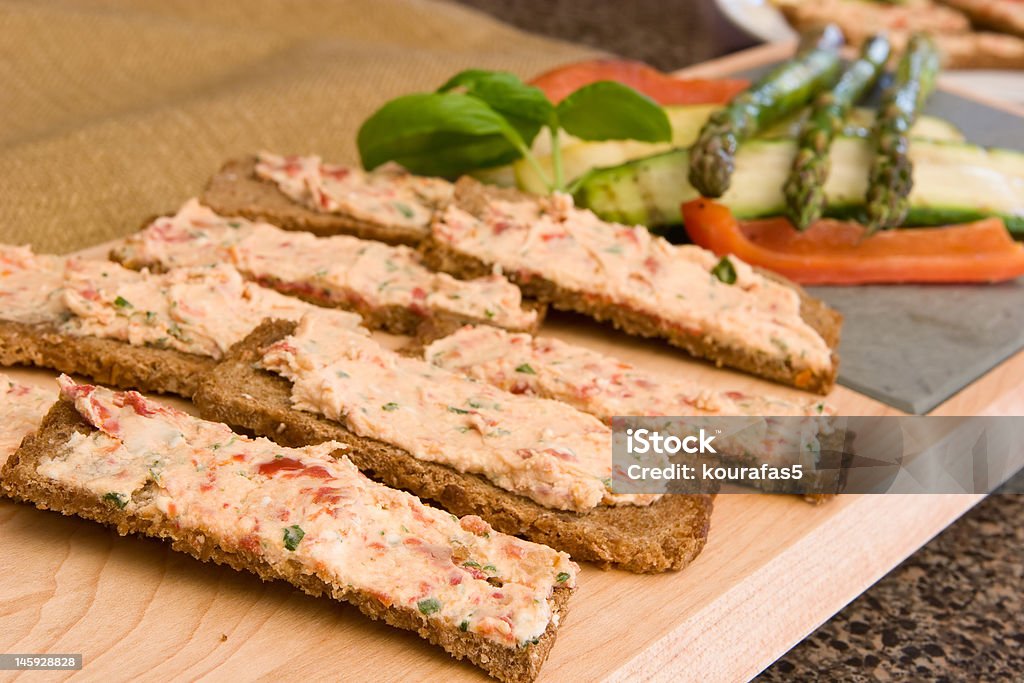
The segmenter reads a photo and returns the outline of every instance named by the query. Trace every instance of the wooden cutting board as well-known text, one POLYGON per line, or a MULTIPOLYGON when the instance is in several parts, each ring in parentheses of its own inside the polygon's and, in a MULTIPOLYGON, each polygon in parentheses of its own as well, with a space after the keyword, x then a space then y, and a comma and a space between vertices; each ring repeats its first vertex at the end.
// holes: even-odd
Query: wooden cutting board
MULTIPOLYGON (((84 671, 33 673, 30 680, 168 680, 172 679, 367 680, 485 680, 485 674, 411 635, 368 620, 353 608, 325 599, 311 598, 284 584, 264 584, 253 576, 192 560, 153 540, 120 537, 99 525, 0 499, 0 653, 83 653, 84 671)), ((974 495, 844 496, 817 508, 794 497, 734 494, 718 496, 707 549, 687 570, 672 574, 641 576, 584 565, 578 591, 540 681, 651 680, 737 681, 753 676, 982 498, 974 495)), ((634 340, 578 317, 555 315, 542 333, 608 352, 662 374, 692 377, 708 386, 798 396, 800 392, 690 360, 657 342, 634 340)), ((1024 354, 1018 354, 932 412, 951 415, 1024 413, 1024 354)), ((845 415, 899 414, 895 410, 840 386, 828 398, 845 415)), ((769 46, 720 63, 701 66, 700 74, 711 75, 778 58, 785 47, 769 46)), ((53 387, 53 372, 19 369, 9 372, 17 380, 53 387)), ((15 680, 13 672, 0 672, 0 681, 15 680)))

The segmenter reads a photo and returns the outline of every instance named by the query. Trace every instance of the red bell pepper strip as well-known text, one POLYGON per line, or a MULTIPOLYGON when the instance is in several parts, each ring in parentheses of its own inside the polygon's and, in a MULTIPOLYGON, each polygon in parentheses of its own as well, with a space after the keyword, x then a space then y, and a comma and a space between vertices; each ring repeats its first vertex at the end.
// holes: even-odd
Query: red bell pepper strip
POLYGON ((595 60, 575 63, 546 72, 532 80, 531 84, 541 89, 555 104, 580 87, 598 81, 611 80, 627 85, 647 95, 662 105, 709 104, 724 104, 749 85, 749 81, 738 79, 689 79, 673 77, 641 62, 622 60, 595 60))
POLYGON ((749 264, 766 268, 801 284, 816 285, 830 284, 851 285, 882 283, 988 283, 1010 280, 1024 275, 1024 245, 1014 241, 999 218, 990 218, 969 223, 941 227, 892 230, 869 235, 865 227, 855 222, 821 220, 799 233, 786 218, 738 221, 725 206, 706 199, 698 199, 682 204, 682 211, 686 229, 693 242, 719 255, 732 254, 749 264))

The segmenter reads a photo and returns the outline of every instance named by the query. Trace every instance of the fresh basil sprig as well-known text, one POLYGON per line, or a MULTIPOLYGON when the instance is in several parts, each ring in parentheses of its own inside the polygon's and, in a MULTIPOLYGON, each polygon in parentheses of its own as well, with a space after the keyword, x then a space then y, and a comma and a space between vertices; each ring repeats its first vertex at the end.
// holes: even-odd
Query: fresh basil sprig
POLYGON ((412 172, 425 175, 455 176, 470 168, 507 163, 519 157, 526 144, 509 122, 480 99, 468 95, 455 93, 427 93, 403 96, 387 103, 364 123, 358 134, 357 141, 363 165, 369 170, 389 161, 396 161, 412 172))
POLYGON ((506 72, 499 72, 473 69, 461 72, 453 77, 438 89, 437 93, 447 93, 462 87, 465 93, 482 100, 495 111, 503 116, 517 131, 526 145, 530 146, 543 126, 548 125, 552 120, 553 106, 542 90, 526 84, 513 74, 506 72))
POLYGON ((395 161, 413 173, 451 177, 472 171, 504 164, 524 156, 537 170, 552 190, 564 190, 559 133, 561 129, 583 140, 631 139, 648 142, 662 142, 671 140, 671 126, 663 108, 646 96, 617 82, 605 81, 585 85, 554 106, 540 89, 524 83, 512 73, 470 69, 455 75, 435 92, 407 95, 388 102, 362 124, 357 141, 363 165, 370 170, 388 161, 395 161), (545 126, 551 134, 553 179, 545 174, 529 148, 545 126))

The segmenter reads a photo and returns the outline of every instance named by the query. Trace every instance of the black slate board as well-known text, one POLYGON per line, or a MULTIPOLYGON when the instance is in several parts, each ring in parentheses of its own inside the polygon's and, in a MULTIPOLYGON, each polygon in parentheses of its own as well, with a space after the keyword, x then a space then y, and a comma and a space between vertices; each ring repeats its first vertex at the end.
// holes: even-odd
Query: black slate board
POLYGON ((843 313, 845 318, 839 352, 841 357, 839 383, 909 413, 925 414, 1024 347, 1024 283, 1018 282, 997 285, 923 285, 808 288, 810 292, 843 313))

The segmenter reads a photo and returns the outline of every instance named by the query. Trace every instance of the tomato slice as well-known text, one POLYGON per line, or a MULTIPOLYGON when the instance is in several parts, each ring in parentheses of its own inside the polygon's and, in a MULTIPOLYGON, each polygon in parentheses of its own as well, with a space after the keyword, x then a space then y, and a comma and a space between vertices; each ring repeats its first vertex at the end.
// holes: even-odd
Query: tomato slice
POLYGON ((1024 275, 1024 245, 1015 242, 999 218, 989 218, 975 222, 941 227, 892 230, 869 235, 860 223, 820 220, 801 233, 784 217, 739 222, 725 206, 705 199, 683 203, 682 209, 686 230, 695 243, 720 255, 731 254, 752 265, 761 266, 802 284, 828 284, 851 285, 879 283, 984 283, 1010 280, 1024 275))
POLYGON ((597 81, 608 80, 620 82, 647 95, 662 105, 707 104, 723 104, 749 85, 749 81, 737 79, 687 79, 674 77, 639 61, 619 60, 591 60, 572 64, 549 71, 532 80, 531 84, 541 89, 551 101, 556 103, 578 88, 597 81))

